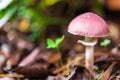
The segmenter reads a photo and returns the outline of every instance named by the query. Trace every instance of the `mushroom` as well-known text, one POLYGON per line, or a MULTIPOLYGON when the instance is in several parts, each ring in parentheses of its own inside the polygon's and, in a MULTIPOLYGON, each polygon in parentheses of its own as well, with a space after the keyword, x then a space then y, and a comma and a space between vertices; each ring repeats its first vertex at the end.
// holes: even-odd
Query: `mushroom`
POLYGON ((91 12, 87 12, 85 13, 84 13, 74 18, 70 23, 68 27, 68 32, 72 34, 81 36, 85 36, 85 40, 78 40, 78 43, 80 43, 86 46, 85 53, 85 65, 88 70, 91 71, 93 70, 94 62, 94 47, 97 42, 97 38, 100 37, 110 36, 109 35, 109 31, 108 26, 104 20, 99 16, 91 12))

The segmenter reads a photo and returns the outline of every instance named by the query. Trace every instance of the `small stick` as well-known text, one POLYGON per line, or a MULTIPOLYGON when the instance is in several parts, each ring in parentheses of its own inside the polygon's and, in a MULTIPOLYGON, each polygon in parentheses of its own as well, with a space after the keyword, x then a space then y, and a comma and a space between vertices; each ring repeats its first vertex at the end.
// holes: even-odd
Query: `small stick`
POLYGON ((21 74, 0 74, 0 77, 10 77, 19 78, 23 78, 25 77, 21 74))
POLYGON ((73 71, 69 69, 67 70, 66 70, 62 73, 57 75, 57 78, 59 78, 70 73, 71 72, 73 71))
POLYGON ((38 54, 38 53, 42 50, 38 47, 36 48, 25 58, 20 62, 18 66, 25 66, 30 64, 33 63, 34 60, 38 54))
POLYGON ((67 63, 67 64, 60 68, 52 72, 55 74, 63 70, 68 67, 72 64, 77 65, 75 64, 80 64, 78 63, 82 58, 77 55, 75 58, 75 59, 72 60, 67 63))

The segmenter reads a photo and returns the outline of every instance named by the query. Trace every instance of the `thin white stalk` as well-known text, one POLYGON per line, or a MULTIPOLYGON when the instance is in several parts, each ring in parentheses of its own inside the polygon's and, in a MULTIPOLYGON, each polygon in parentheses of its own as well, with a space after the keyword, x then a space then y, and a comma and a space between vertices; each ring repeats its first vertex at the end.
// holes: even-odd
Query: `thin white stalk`
POLYGON ((86 67, 89 71, 93 70, 94 62, 94 47, 92 46, 86 46, 85 55, 85 61, 86 67))
POLYGON ((95 38, 85 37, 85 40, 78 40, 78 43, 80 43, 86 46, 85 53, 85 65, 87 69, 91 72, 93 70, 94 62, 94 47, 97 42, 97 38, 95 38))

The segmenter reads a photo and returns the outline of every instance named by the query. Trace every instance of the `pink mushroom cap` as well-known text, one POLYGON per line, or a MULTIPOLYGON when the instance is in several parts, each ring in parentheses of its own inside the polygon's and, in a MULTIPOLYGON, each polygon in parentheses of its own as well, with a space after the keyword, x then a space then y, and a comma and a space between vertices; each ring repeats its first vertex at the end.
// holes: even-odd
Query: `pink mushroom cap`
POLYGON ((109 35, 109 31, 107 23, 99 16, 95 14, 90 12, 85 12, 87 13, 84 13, 74 18, 70 23, 68 27, 68 32, 75 35, 79 35, 89 37, 104 37, 109 35))

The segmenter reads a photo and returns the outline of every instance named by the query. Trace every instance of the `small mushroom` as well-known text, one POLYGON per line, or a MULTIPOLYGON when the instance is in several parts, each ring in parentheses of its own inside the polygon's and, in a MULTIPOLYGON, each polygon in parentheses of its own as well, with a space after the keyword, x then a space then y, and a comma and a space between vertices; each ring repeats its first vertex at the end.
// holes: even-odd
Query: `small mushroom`
POLYGON ((84 13, 78 16, 71 21, 68 27, 68 32, 72 34, 81 36, 85 36, 85 40, 78 40, 78 43, 80 43, 86 46, 85 55, 85 60, 86 58, 85 62, 85 65, 88 70, 91 71, 93 70, 94 62, 94 47, 97 42, 97 38, 100 37, 110 36, 109 35, 109 31, 108 26, 104 20, 99 16, 95 14, 90 12, 85 12, 87 13, 84 13))

